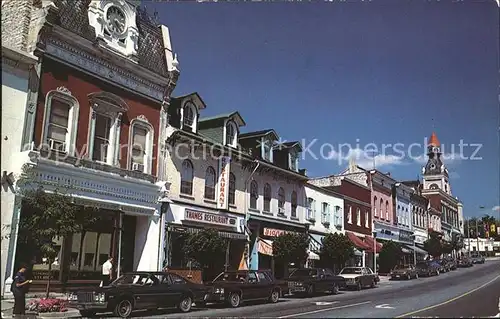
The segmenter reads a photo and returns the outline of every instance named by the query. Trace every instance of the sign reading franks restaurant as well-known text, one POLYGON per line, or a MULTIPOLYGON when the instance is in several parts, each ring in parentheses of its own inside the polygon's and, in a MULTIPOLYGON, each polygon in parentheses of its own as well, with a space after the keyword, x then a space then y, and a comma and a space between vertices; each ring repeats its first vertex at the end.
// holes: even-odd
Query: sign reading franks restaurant
POLYGON ((219 160, 219 165, 217 193, 217 209, 228 209, 228 199, 229 185, 230 163, 230 157, 221 157, 219 160))
POLYGON ((185 220, 212 224, 225 226, 229 226, 236 227, 236 218, 229 217, 221 215, 187 209, 185 209, 185 220))

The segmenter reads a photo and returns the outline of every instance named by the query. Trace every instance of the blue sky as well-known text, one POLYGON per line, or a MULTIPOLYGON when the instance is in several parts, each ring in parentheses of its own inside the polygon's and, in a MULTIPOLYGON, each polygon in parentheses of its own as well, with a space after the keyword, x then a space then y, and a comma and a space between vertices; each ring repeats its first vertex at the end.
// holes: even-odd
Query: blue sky
POLYGON ((397 179, 415 179, 422 169, 424 149, 420 146, 412 147, 412 159, 408 150, 411 143, 424 144, 424 140, 435 130, 447 156, 445 161, 451 173, 452 193, 464 202, 464 213, 470 216, 493 212, 493 207, 500 205, 499 117, 499 25, 498 8, 495 1, 469 3, 446 1, 374 1, 369 2, 343 3, 171 3, 144 2, 151 13, 157 9, 161 23, 169 26, 174 50, 178 55, 181 73, 175 96, 197 91, 208 105, 202 117, 238 110, 248 124, 242 131, 274 128, 285 141, 300 140, 306 146, 315 141, 301 163, 311 177, 339 173, 347 164, 347 158, 355 156, 357 163, 371 168, 373 164, 372 154, 365 156, 367 144, 374 143, 378 150, 375 162, 377 169, 390 172, 397 179), (465 146, 460 153, 460 140, 464 143, 483 145, 471 160, 477 146, 465 146), (399 155, 390 146, 397 143, 406 156, 399 155), (351 151, 338 147, 344 143, 352 144, 351 151))

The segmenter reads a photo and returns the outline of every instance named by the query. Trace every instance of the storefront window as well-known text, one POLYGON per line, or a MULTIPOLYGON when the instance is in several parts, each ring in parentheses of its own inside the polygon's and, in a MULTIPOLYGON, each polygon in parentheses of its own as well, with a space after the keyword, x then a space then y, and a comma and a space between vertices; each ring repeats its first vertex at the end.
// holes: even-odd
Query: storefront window
POLYGON ((47 280, 49 272, 49 265, 50 263, 51 273, 52 273, 51 278, 55 279, 59 278, 60 265, 61 259, 61 248, 63 244, 63 237, 57 238, 57 237, 53 239, 54 247, 56 251, 56 257, 52 261, 46 256, 43 253, 39 252, 35 255, 32 261, 33 263, 32 273, 33 279, 38 280, 47 280))
POLYGON ((101 265, 107 260, 108 256, 112 254, 112 233, 88 232, 81 234, 74 234, 71 239, 70 270, 69 280, 84 279, 98 279, 101 271, 101 265))

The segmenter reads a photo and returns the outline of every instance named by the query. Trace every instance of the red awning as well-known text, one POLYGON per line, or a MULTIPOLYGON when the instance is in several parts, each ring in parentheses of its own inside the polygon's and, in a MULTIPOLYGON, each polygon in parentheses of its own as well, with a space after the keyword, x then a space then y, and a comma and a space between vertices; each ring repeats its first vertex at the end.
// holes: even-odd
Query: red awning
POLYGON ((374 242, 375 242, 376 253, 380 253, 381 250, 383 245, 375 240, 374 239, 374 238, 370 236, 366 236, 364 239, 364 242, 369 246, 370 246, 369 252, 373 252, 374 242))
POLYGON ((370 247, 360 238, 353 233, 348 231, 347 230, 347 235, 350 240, 354 245, 357 248, 363 250, 370 250, 370 247))

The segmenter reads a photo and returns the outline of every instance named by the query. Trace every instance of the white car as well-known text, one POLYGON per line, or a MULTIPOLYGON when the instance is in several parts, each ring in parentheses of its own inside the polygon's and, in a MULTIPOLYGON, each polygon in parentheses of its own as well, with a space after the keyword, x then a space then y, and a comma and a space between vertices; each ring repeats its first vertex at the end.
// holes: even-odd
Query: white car
POLYGON ((370 287, 374 288, 379 281, 378 275, 373 272, 369 267, 345 267, 340 271, 339 276, 342 276, 346 281, 346 288, 355 288, 356 290, 360 290, 365 287, 370 287))

